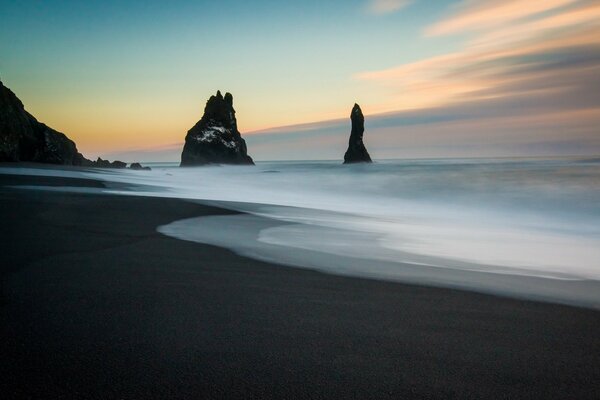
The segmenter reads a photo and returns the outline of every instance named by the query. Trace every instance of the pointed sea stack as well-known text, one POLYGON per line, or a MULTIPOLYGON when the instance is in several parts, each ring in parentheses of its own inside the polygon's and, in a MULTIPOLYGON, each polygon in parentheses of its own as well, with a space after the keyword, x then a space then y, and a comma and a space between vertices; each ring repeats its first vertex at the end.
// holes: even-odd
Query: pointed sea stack
POLYGON ((216 95, 210 97, 206 104, 203 117, 187 133, 181 159, 181 166, 195 166, 211 164, 240 164, 253 165, 253 159, 247 155, 247 149, 245 141, 238 130, 232 96, 229 92, 223 97, 219 90, 216 95))
POLYGON ((364 117, 358 104, 355 104, 351 112, 351 116, 352 128, 348 148, 344 156, 344 164, 355 163, 371 163, 372 161, 369 154, 366 149, 363 142, 364 124, 364 117))

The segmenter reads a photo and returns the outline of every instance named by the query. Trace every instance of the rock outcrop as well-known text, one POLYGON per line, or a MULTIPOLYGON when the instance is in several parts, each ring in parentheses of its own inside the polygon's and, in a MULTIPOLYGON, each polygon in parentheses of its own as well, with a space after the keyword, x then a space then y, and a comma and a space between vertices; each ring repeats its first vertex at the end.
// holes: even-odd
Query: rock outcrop
POLYGON ((82 165, 85 166, 101 168, 109 168, 122 169, 127 167, 127 163, 120 161, 116 160, 112 162, 108 160, 105 160, 99 157, 98 157, 96 161, 85 160, 82 165))
POLYGON ((129 168, 133 170, 151 170, 151 168, 147 166, 143 166, 139 163, 135 162, 131 164, 130 164, 129 168))
POLYGON ((74 142, 62 133, 54 130, 39 121, 26 111, 22 103, 13 92, 0 82, 0 161, 23 161, 69 165, 82 165, 84 158, 78 151, 74 142))
POLYGON ((364 117, 358 104, 355 104, 351 112, 351 119, 352 125, 351 134, 349 140, 349 145, 344 157, 344 164, 355 163, 371 163, 372 161, 368 152, 363 142, 364 124, 364 117))
POLYGON ((216 95, 210 97, 206 104, 203 117, 187 133, 181 159, 181 166, 194 166, 212 164, 254 164, 252 158, 248 155, 245 141, 238 130, 232 95, 228 93, 223 97, 219 90, 216 95))
MULTIPOLYGON (((99 158, 95 161, 87 160, 77 149, 76 144, 65 135, 41 123, 25 110, 24 106, 17 96, 0 81, 0 162, 32 162, 104 168, 124 168, 128 165, 121 161, 110 161, 99 158)), ((151 169, 134 163, 138 165, 131 169, 151 169)))

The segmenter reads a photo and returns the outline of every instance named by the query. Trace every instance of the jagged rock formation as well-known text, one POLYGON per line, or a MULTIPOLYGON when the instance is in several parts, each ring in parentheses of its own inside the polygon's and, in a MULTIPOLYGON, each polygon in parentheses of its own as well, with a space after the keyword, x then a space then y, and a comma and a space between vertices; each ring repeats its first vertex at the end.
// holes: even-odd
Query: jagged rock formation
POLYGON ((349 140, 349 145, 344 157, 344 164, 353 163, 371 163, 372 161, 369 154, 366 149, 363 142, 364 124, 364 117, 358 104, 355 104, 351 112, 351 119, 352 125, 351 134, 349 140))
POLYGON ((83 166, 89 166, 101 168, 111 168, 122 169, 127 167, 127 164, 124 162, 116 160, 112 162, 108 161, 110 160, 105 160, 99 157, 98 157, 96 161, 90 161, 88 160, 84 161, 83 166))
MULTIPOLYGON (((0 162, 17 162, 21 161, 104 168, 125 168, 127 164, 120 161, 110 161, 99 158, 95 161, 87 160, 77 149, 76 144, 65 135, 41 123, 25 110, 24 106, 17 96, 0 81, 0 162)), ((138 164, 141 169, 149 169, 138 164)))
POLYGON ((228 93, 223 97, 219 90, 216 95, 210 97, 206 104, 203 117, 187 133, 181 159, 181 166, 194 166, 210 164, 254 164, 252 158, 247 155, 247 149, 245 141, 238 130, 232 95, 228 93))
POLYGON ((22 103, 13 92, 0 82, 0 161, 25 161, 69 165, 81 165, 85 158, 79 153, 74 142, 63 134, 50 128, 44 124, 39 122, 30 114, 26 111, 22 103))

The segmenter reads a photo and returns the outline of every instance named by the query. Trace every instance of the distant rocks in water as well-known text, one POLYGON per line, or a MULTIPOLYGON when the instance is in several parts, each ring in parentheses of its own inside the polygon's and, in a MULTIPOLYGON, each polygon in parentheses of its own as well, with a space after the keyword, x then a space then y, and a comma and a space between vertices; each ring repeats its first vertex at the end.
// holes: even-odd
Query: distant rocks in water
POLYGON ((181 157, 181 166, 195 166, 211 164, 229 164, 254 165, 253 159, 247 154, 247 149, 245 141, 238 130, 232 95, 228 93, 223 97, 219 90, 216 95, 210 97, 206 104, 203 117, 188 132, 185 139, 185 143, 181 157))
POLYGON ((78 151, 74 142, 62 133, 51 128, 40 122, 25 110, 24 106, 17 96, 0 82, 0 161, 16 162, 21 161, 68 165, 82 165, 85 159, 78 151))
POLYGON ((151 168, 146 166, 145 167, 143 166, 139 163, 135 162, 130 165, 129 168, 133 170, 151 170, 151 168))
POLYGON ((364 118, 360 106, 355 103, 351 113, 351 119, 352 125, 351 134, 349 140, 349 145, 344 157, 344 164, 355 163, 371 163, 372 161, 368 152, 363 142, 364 124, 364 118))
POLYGON ((82 164, 84 166, 102 168, 113 168, 122 169, 127 167, 127 163, 120 161, 116 161, 110 162, 109 160, 105 160, 99 157, 98 157, 96 161, 90 161, 88 160, 82 164))
MULTIPOLYGON (((116 160, 111 162, 112 161, 101 159, 103 158, 98 157, 96 161, 92 161, 85 159, 81 166, 87 167, 106 168, 123 169, 127 168, 127 163, 120 161, 116 160)), ((151 170, 151 168, 142 166, 140 163, 135 162, 130 165, 128 169, 137 170, 151 170)))

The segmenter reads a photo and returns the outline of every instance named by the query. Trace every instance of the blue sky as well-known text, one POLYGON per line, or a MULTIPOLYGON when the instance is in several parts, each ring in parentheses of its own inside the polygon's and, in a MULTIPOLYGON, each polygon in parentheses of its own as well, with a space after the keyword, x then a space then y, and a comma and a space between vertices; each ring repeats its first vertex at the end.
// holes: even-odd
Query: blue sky
POLYGON ((598 1, 554 0, 539 2, 510 0, 406 1, 399 0, 315 1, 224 1, 103 1, 0 1, 0 78, 22 99, 28 110, 40 120, 72 137, 87 156, 104 155, 163 159, 176 157, 187 130, 200 118, 205 100, 218 89, 233 93, 240 129, 248 141, 250 154, 259 159, 338 158, 343 152, 349 129, 348 113, 354 102, 360 103, 367 117, 366 143, 375 158, 508 155, 596 154, 600 151, 598 135, 598 85, 591 81, 600 66, 598 1))

